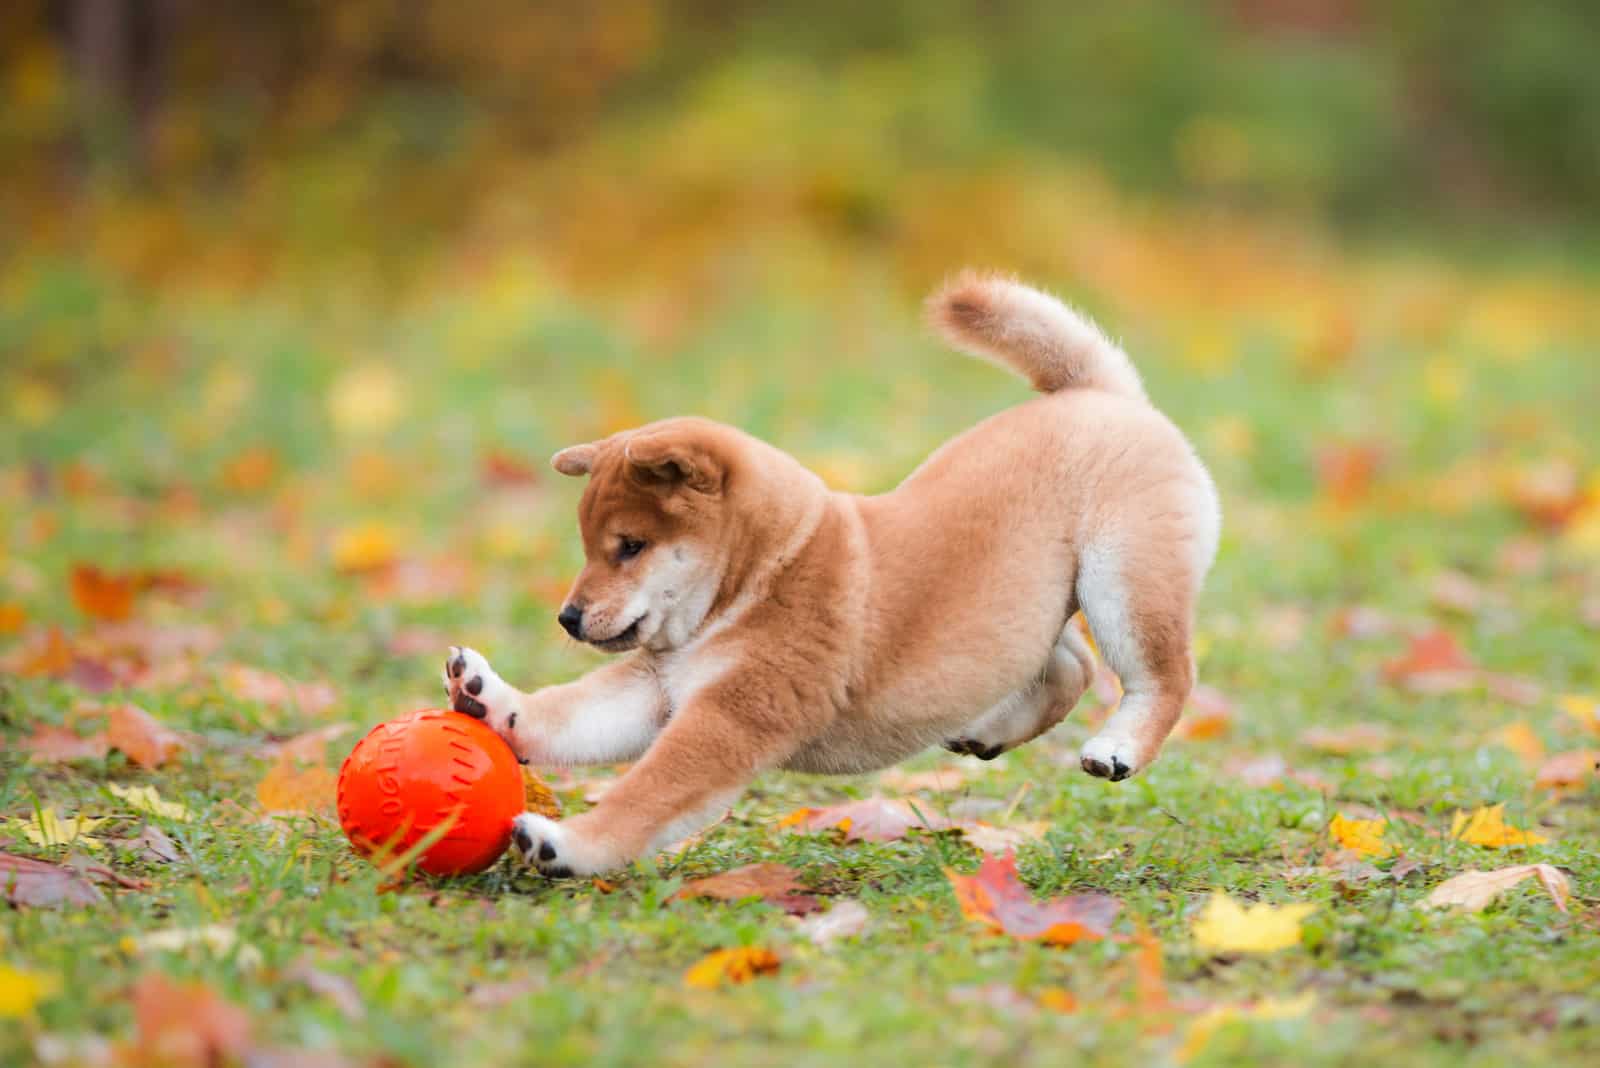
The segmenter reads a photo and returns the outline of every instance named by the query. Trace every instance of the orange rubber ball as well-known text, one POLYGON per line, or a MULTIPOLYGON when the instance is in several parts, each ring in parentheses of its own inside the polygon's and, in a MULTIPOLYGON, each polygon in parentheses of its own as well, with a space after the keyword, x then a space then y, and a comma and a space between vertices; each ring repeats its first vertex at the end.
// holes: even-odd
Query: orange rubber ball
POLYGON ((523 778, 519 763, 507 744, 481 721, 453 711, 421 709, 375 726, 357 745, 341 767, 337 787, 337 810, 343 829, 356 850, 366 857, 383 850, 385 857, 399 856, 452 816, 456 822, 416 860, 419 869, 437 876, 480 872, 493 864, 509 844, 513 820, 524 808, 523 778))

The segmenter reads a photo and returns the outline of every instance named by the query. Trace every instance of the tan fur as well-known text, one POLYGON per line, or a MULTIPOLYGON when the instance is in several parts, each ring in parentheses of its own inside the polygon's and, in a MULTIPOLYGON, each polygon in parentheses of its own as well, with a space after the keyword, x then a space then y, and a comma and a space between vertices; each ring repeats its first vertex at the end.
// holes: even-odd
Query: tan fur
POLYGON ((591 476, 578 510, 587 561, 568 598, 582 613, 582 639, 627 656, 574 683, 524 694, 512 689, 472 650, 452 649, 445 678, 455 707, 484 716, 531 764, 639 760, 594 809, 559 824, 529 814, 518 821, 517 848, 548 873, 588 873, 621 865, 716 818, 760 770, 775 768, 851 773, 884 767, 936 743, 989 758, 1041 734, 1070 712, 1093 674, 1092 657, 1068 620, 1081 608, 1103 654, 1125 684, 1122 705, 1083 749, 1084 770, 1118 780, 1149 765, 1172 728, 1194 683, 1191 635, 1194 602, 1215 549, 1219 518, 1212 482, 1179 431, 1148 403, 1131 362, 1093 325, 1045 294, 1003 279, 965 273, 930 301, 930 318, 956 346, 1013 367, 1046 393, 986 420, 946 444, 893 491, 873 498, 833 492, 790 456, 731 427, 700 419, 672 419, 562 451, 553 461, 560 471, 591 476), (631 560, 618 555, 629 538, 648 546, 631 560))

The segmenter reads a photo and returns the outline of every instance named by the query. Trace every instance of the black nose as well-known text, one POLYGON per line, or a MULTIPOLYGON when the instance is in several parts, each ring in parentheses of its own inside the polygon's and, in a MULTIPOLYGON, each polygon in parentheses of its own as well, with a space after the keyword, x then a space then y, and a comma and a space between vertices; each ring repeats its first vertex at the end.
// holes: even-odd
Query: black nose
POLYGON ((583 612, 581 608, 568 604, 563 607, 558 615, 558 622, 572 638, 579 638, 581 629, 583 612))

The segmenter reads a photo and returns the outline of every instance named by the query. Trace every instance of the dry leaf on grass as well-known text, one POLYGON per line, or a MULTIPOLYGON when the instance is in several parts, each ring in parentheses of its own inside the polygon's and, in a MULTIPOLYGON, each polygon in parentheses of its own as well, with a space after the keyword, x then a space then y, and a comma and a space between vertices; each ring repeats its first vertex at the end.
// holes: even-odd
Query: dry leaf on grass
POLYGON ((138 953, 157 952, 182 952, 193 946, 203 946, 215 957, 226 957, 232 954, 235 962, 241 968, 255 968, 262 963, 262 955, 257 948, 247 943, 241 943, 234 928, 219 923, 192 927, 171 928, 139 935, 132 940, 133 947, 138 953))
POLYGON ((332 770, 320 765, 298 767, 291 761, 279 758, 256 787, 257 801, 266 812, 294 812, 325 815, 333 812, 336 806, 337 776, 332 770))
POLYGON ((86 848, 97 849, 104 845, 99 839, 90 837, 88 833, 106 821, 81 815, 66 817, 59 816, 52 806, 45 806, 23 820, 11 821, 28 841, 40 847, 48 847, 68 845, 80 845, 86 848))
POLYGON ((1600 736, 1600 700, 1591 696, 1575 694, 1568 694, 1557 698, 1556 704, 1573 722, 1583 729, 1600 736))
POLYGON ((111 574, 94 565, 80 564, 73 567, 70 577, 70 591, 73 602, 83 613, 91 618, 112 621, 126 620, 132 613, 133 603, 138 584, 135 576, 111 574))
POLYGON ((969 876, 947 869, 946 874, 964 916, 997 932, 1028 940, 1038 940, 1053 945, 1069 945, 1077 941, 1104 939, 1122 906, 1118 899, 1105 894, 1082 894, 1041 902, 1036 902, 1018 875, 1014 854, 1008 853, 1002 857, 986 856, 975 875, 969 876))
POLYGON ((943 830, 951 826, 950 821, 924 806, 916 806, 904 800, 873 797, 862 800, 818 808, 807 807, 796 810, 778 822, 779 827, 798 831, 843 830, 847 841, 889 841, 904 838, 912 829, 943 830))
POLYGON ((1559 869, 1547 864, 1529 864, 1488 871, 1470 870, 1454 877, 1434 888, 1424 903, 1433 907, 1457 907, 1476 912, 1484 909, 1501 893, 1532 877, 1536 877, 1559 909, 1566 913, 1570 890, 1569 880, 1559 869))
POLYGON ((1296 945, 1300 942, 1302 920, 1318 908, 1315 904, 1299 903, 1277 906, 1266 902, 1243 906, 1222 891, 1213 892, 1192 928, 1195 941, 1200 948, 1221 953, 1266 953, 1296 945))
POLYGON ((1528 766, 1537 766, 1543 758, 1545 751, 1542 741, 1527 723, 1518 721, 1500 727, 1490 735, 1491 740, 1516 754, 1528 766))
POLYGON ((666 900, 673 901, 706 898, 725 901, 735 901, 752 898, 781 902, 803 889, 796 870, 784 864, 767 862, 747 865, 710 877, 688 881, 666 900))
POLYGON ((130 850, 143 858, 164 863, 176 861, 180 855, 176 845, 160 828, 153 825, 145 825, 139 834, 131 838, 111 840, 119 847, 130 850))
POLYGON ((1174 1055, 1176 1062, 1184 1063, 1204 1050, 1219 1030, 1232 1023, 1259 1020, 1283 1020, 1306 1016, 1315 1003, 1315 995, 1309 992, 1292 998, 1268 998, 1250 1004, 1213 1006, 1195 1017, 1189 1024, 1182 1044, 1174 1055))
POLYGON ((524 785, 525 810, 552 819, 559 820, 562 816, 562 807, 560 801, 547 783, 527 766, 523 766, 522 770, 524 785))
POLYGON ((773 951, 757 947, 740 947, 712 952, 684 972, 683 981, 685 986, 696 989, 712 989, 725 984, 738 984, 748 982, 760 975, 777 973, 781 962, 773 951))
POLYGON ((88 736, 81 736, 69 728, 44 724, 36 724, 33 733, 21 742, 21 748, 29 754, 32 761, 44 763, 55 763, 82 760, 103 760, 108 753, 110 745, 104 732, 88 736))
POLYGON ((927 791, 938 793, 952 792, 981 774, 978 769, 969 765, 947 764, 932 769, 917 771, 907 771, 894 767, 878 774, 877 781, 882 787, 905 794, 927 791))
POLYGON ((988 854, 1001 854, 1018 849, 1024 845, 1042 840, 1051 825, 1045 822, 1028 822, 1006 827, 995 826, 979 821, 962 821, 954 825, 959 830, 968 843, 981 852, 988 854))
POLYGON ((800 930, 815 945, 825 948, 834 941, 858 936, 865 930, 870 918, 868 910, 858 900, 836 901, 826 912, 815 913, 800 920, 798 924, 800 930))
POLYGON ((1311 727, 1300 735, 1300 744, 1319 751, 1336 755, 1349 755, 1354 753, 1375 751, 1389 746, 1391 740, 1390 729, 1383 725, 1374 723, 1357 723, 1338 727, 1311 727))
POLYGON ((1469 814, 1457 810, 1453 818, 1449 837, 1471 844, 1494 848, 1516 845, 1532 845, 1547 842, 1548 838, 1535 832, 1519 829, 1506 823, 1504 817, 1504 803, 1481 807, 1469 814))
POLYGON ((137 1030, 126 1060, 138 1064, 162 1065, 168 1068, 194 1068, 245 1060, 252 1049, 252 1024, 246 1013, 203 982, 178 982, 158 973, 150 973, 137 980, 131 992, 137 1030))
POLYGON ((354 729, 354 723, 333 723, 301 733, 285 740, 264 746, 260 752, 264 756, 304 763, 319 763, 325 760, 327 744, 354 729))
POLYGON ((1395 848, 1383 839, 1388 825, 1384 820, 1347 819, 1341 814, 1336 814, 1328 826, 1329 834, 1340 846, 1366 856, 1388 856, 1395 848))
POLYGON ((0 889, 6 901, 14 906, 53 907, 60 905, 86 906, 104 901, 104 895, 83 873, 71 868, 35 859, 0 852, 0 889))
POLYGON ((1600 750, 1587 749, 1564 752, 1552 755, 1541 765, 1536 774, 1535 786, 1560 791, 1575 789, 1596 778, 1596 773, 1600 766, 1600 750))
POLYGON ((144 768, 156 768, 166 763, 187 746, 184 739, 176 732, 162 724, 142 709, 132 704, 122 704, 111 707, 107 736, 110 746, 122 752, 133 762, 144 768))
POLYGON ((1203 684, 1195 686, 1186 709, 1174 732, 1175 737, 1193 740, 1208 740, 1223 736, 1231 729, 1234 716, 1233 704, 1220 691, 1203 684))
POLYGON ((192 819, 192 813, 184 805, 162 799, 155 788, 150 785, 127 787, 112 783, 107 785, 108 791, 125 802, 136 811, 145 814, 182 822, 192 819))
POLYGON ((1438 627, 1412 638, 1404 655, 1384 663, 1383 676, 1390 682, 1417 693, 1428 694, 1450 693, 1476 685, 1478 672, 1470 658, 1449 631, 1438 627))

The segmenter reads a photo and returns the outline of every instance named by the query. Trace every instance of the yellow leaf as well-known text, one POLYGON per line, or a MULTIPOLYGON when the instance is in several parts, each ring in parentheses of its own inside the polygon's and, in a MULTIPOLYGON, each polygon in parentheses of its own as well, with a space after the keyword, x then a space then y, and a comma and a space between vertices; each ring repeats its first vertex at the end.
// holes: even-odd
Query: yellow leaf
POLYGON ((256 787, 257 799, 263 810, 273 812, 332 813, 336 807, 337 789, 337 777, 334 772, 320 765, 297 768, 291 759, 279 758, 256 787))
POLYGON ((1076 1011, 1078 1004, 1074 995, 1069 991, 1060 987, 1046 987, 1038 993, 1036 999, 1038 1004, 1043 1008, 1058 1012, 1068 1013, 1076 1011))
POLYGON ((406 404, 403 385, 398 375, 387 364, 368 362, 346 370, 334 383, 328 396, 328 407, 335 426, 340 432, 352 435, 378 434, 392 427, 404 415, 406 404))
POLYGON ((1265 953, 1295 945, 1300 941, 1301 921, 1318 908, 1315 904, 1301 903, 1277 906, 1265 902, 1244 907, 1225 893, 1217 891, 1211 897, 1193 925, 1193 933, 1197 946, 1223 953, 1265 953))
POLYGON ((1393 850, 1392 845, 1383 840, 1387 826, 1386 822, 1377 820, 1348 819, 1337 813, 1329 824, 1329 833, 1342 847, 1367 856, 1388 856, 1393 850))
POLYGON ((1560 911, 1567 912, 1566 903, 1570 895, 1570 883, 1564 873, 1547 863, 1515 866, 1488 872, 1469 870, 1442 883, 1431 892, 1424 903, 1435 908, 1458 907, 1471 911, 1481 911, 1503 891, 1512 888, 1530 877, 1537 877, 1560 911))
POLYGON ((1531 845, 1547 842, 1548 838, 1537 833, 1518 829, 1506 823, 1504 819, 1504 803, 1482 807, 1469 814, 1457 810, 1453 818, 1450 837, 1472 844, 1490 847, 1501 847, 1511 845, 1531 845))
POLYGON ((757 947, 740 947, 712 952, 685 971, 683 981, 686 986, 696 989, 712 989, 724 984, 736 984, 748 982, 758 975, 775 973, 780 965, 778 957, 769 950, 757 947))
POLYGON ((1593 733, 1600 734, 1600 700, 1586 695, 1568 694, 1557 699, 1557 706, 1580 726, 1593 733))
POLYGON ((68 818, 59 817, 53 807, 43 807, 35 816, 20 822, 20 828, 25 838, 34 844, 43 847, 76 844, 92 849, 101 848, 102 844, 98 839, 89 837, 88 833, 106 820, 92 819, 81 815, 68 818))
POLYGON ((535 773, 525 765, 522 769, 524 781, 525 810, 554 819, 561 819, 562 807, 559 800, 549 786, 535 773))
POLYGON ((11 634, 20 632, 25 624, 27 617, 25 609, 19 604, 12 602, 0 602, 0 634, 11 634))
POLYGON ((1307 993, 1294 998, 1266 999, 1251 1005, 1237 1006, 1215 1006, 1196 1017, 1187 1030, 1184 1043, 1176 1053, 1176 1060, 1181 1063, 1201 1052, 1219 1030, 1230 1023, 1253 1020, 1278 1020, 1296 1018, 1306 1015, 1314 1004, 1314 994, 1307 993))
POLYGON ((397 542, 394 534, 387 526, 379 522, 369 522, 342 530, 335 535, 331 553, 334 566, 341 571, 353 573, 376 570, 392 565, 397 555, 397 542))
POLYGON ((53 975, 21 970, 0 963, 0 1019, 18 1019, 30 1017, 37 1003, 55 993, 59 986, 59 979, 53 975))
POLYGON ((177 821, 188 821, 193 815, 183 804, 162 800, 154 786, 144 786, 124 787, 118 784, 109 784, 107 788, 112 794, 127 802, 130 807, 139 812, 177 821))
POLYGON ((1543 744, 1536 733, 1524 722, 1519 721, 1499 728, 1491 737, 1497 743, 1512 751, 1527 764, 1531 766, 1539 764, 1545 753, 1543 744))

